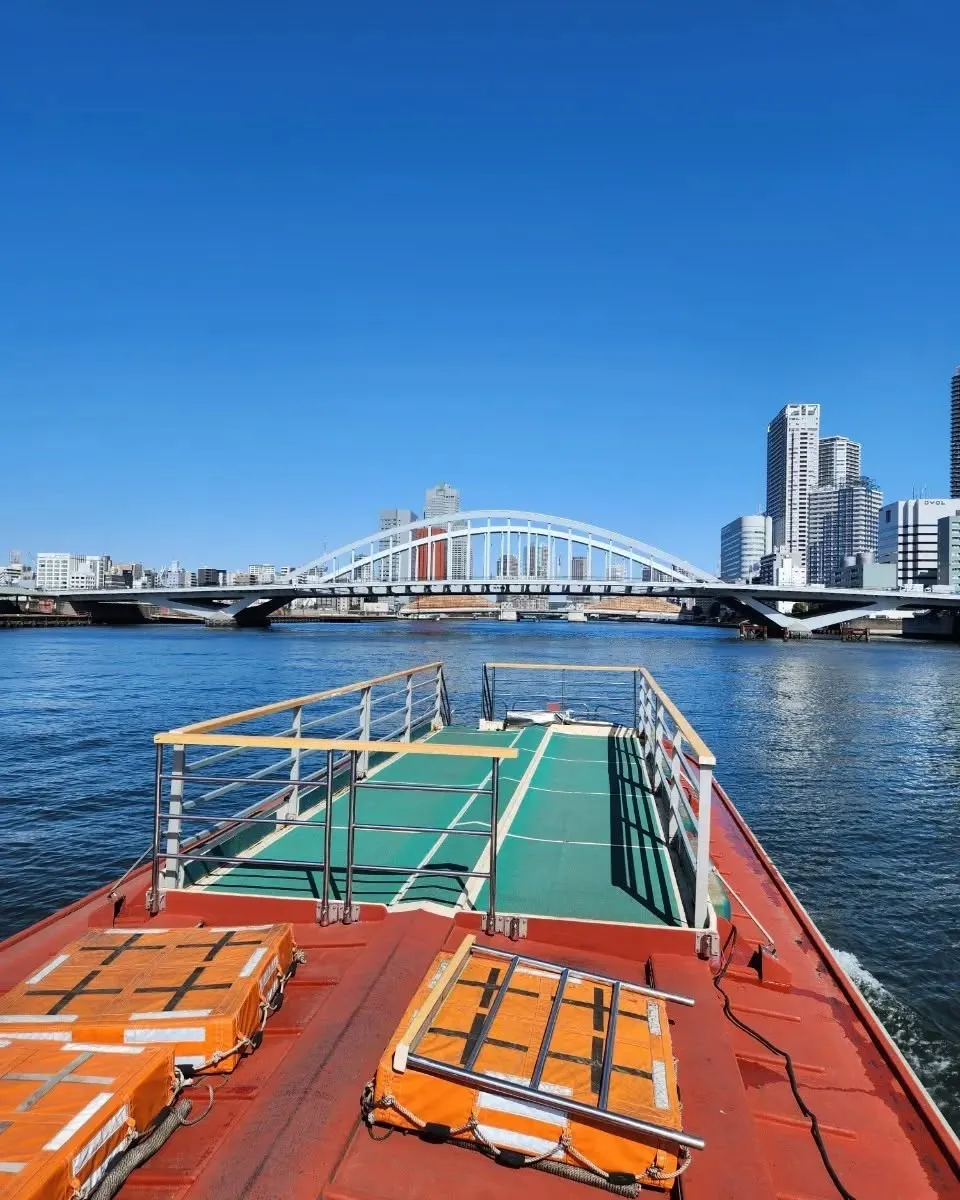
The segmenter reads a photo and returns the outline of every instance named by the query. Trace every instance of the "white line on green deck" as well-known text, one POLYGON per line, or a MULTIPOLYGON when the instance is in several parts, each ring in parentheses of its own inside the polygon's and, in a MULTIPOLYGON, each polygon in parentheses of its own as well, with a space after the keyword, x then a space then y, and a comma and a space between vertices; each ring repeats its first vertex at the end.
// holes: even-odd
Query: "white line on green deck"
MULTIPOLYGON (((390 902, 391 906, 400 903, 408 891, 422 877, 416 873, 426 866, 448 838, 449 832, 440 835, 427 853, 417 865, 416 870, 411 873, 390 902)), ((472 793, 456 815, 448 824, 447 829, 453 831, 462 818, 481 794, 482 789, 490 787, 492 771, 488 770, 476 790, 472 793)), ((514 747, 522 734, 522 729, 516 735, 509 744, 509 748, 514 747)), ((471 821, 470 824, 483 824, 478 821, 471 821)))

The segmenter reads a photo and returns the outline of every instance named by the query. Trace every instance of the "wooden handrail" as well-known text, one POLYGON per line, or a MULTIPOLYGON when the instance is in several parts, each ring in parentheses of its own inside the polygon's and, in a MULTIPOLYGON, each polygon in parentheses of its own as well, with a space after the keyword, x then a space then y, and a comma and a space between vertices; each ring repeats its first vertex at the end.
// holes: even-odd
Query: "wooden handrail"
POLYGON ((390 673, 382 676, 303 696, 225 715, 170 730, 170 734, 204 733, 246 721, 268 716, 294 708, 315 703, 418 673, 435 670, 442 665, 439 661, 390 673))
POLYGON ((485 664, 486 667, 500 669, 562 670, 592 672, 636 672, 642 669, 637 665, 625 665, 621 666, 611 665, 584 665, 541 663, 494 662, 485 664))
POLYGON ((667 694, 646 668, 640 668, 640 672, 650 688, 658 698, 685 740, 698 766, 711 768, 716 765, 716 757, 690 724, 667 694))
POLYGON ((514 747, 458 745, 442 743, 335 739, 282 736, 193 733, 178 729, 156 734, 153 740, 156 745, 189 745, 276 749, 331 750, 375 753, 424 755, 512 760, 518 758, 520 752, 514 747))

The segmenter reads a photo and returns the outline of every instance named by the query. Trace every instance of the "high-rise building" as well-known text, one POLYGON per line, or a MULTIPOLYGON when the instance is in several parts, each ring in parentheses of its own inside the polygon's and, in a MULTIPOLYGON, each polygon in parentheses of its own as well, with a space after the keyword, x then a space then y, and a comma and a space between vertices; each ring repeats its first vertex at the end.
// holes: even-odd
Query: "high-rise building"
POLYGON ((37 586, 38 590, 55 591, 96 590, 104 588, 105 580, 111 569, 111 558, 106 555, 81 555, 77 554, 41 552, 37 556, 36 564, 37 586))
POLYGON ((571 558, 570 571, 572 580, 585 580, 588 576, 588 557, 585 555, 573 555, 571 558))
POLYGON ((767 427, 767 491, 766 514, 771 517, 773 547, 793 555, 805 567, 808 541, 809 498, 819 479, 819 438, 820 406, 816 404, 787 404, 767 427))
POLYGON ((960 498, 960 365, 953 374, 951 385, 951 453, 950 476, 950 498, 960 498))
POLYGON ((496 564, 496 576, 502 578, 516 578, 519 574, 519 565, 517 556, 514 554, 501 554, 498 558, 496 564))
POLYGON ((877 526, 883 495, 871 479, 861 477, 842 486, 822 486, 815 489, 810 496, 807 568, 808 582, 831 586, 840 584, 845 560, 864 554, 872 558, 877 549, 877 526))
POLYGON ((720 574, 722 579, 729 582, 746 581, 752 580, 759 572, 761 559, 772 551, 772 520, 770 516, 750 514, 736 518, 721 529, 721 555, 720 574))
POLYGON ((953 591, 960 591, 960 516, 952 515, 940 518, 937 524, 938 530, 938 585, 949 587, 953 591))
POLYGON ((381 509, 379 527, 382 531, 392 529, 417 521, 417 515, 413 510, 398 508, 392 509, 381 509))
MULTIPOLYGON (((397 582, 410 578, 412 569, 411 552, 402 550, 377 562, 376 578, 385 582, 397 582)), ((412 510, 395 508, 380 510, 380 521, 379 528, 383 531, 392 530, 411 523, 417 520, 417 514, 412 510)), ((408 532, 379 540, 379 549, 384 550, 410 542, 412 535, 408 532)))
POLYGON ((945 499, 901 500, 886 505, 880 511, 878 525, 877 560, 897 565, 897 584, 901 587, 926 586, 938 582, 938 523, 941 518, 960 514, 960 498, 945 499))
POLYGON ((449 483, 441 482, 434 487, 427 489, 425 496, 424 519, 426 521, 454 514, 460 511, 460 492, 449 483))
POLYGON ((861 477, 861 445, 843 436, 831 436, 820 440, 818 462, 818 487, 840 487, 854 483, 861 477))
POLYGON ((527 546, 523 558, 526 576, 537 579, 547 579, 549 572, 549 547, 545 544, 532 544, 527 546))

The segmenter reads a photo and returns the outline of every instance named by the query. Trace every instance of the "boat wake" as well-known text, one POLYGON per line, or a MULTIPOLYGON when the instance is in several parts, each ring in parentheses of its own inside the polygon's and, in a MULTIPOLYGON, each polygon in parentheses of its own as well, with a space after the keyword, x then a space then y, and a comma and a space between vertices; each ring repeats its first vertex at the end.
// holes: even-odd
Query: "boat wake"
POLYGON ((955 1130, 960 1131, 960 1047, 936 1036, 917 1012, 898 998, 864 967, 852 952, 833 949, 835 957, 851 980, 869 1004, 908 1061, 947 1120, 955 1130))

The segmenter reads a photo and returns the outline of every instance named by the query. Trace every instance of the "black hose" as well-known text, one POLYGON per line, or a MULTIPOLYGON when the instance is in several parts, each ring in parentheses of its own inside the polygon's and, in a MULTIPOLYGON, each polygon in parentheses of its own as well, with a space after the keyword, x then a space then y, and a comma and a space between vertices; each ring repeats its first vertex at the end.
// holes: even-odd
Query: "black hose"
POLYGON ((147 1161, 186 1120, 191 1110, 190 1101, 184 1099, 175 1104, 169 1111, 164 1119, 135 1143, 107 1170, 88 1200, 112 1200, 134 1169, 147 1161))
POLYGON ((737 938, 737 927, 733 925, 721 953, 721 959, 727 955, 720 968, 713 978, 714 985, 722 997, 724 1013, 732 1023, 757 1041, 772 1053, 784 1060, 789 1083, 799 1109, 810 1122, 811 1133, 827 1172, 842 1200, 857 1200, 842 1182, 828 1154, 816 1115, 807 1105, 801 1094, 792 1059, 788 1052, 773 1043, 762 1034, 733 1013, 729 996, 722 986, 723 979, 731 964, 737 938))

